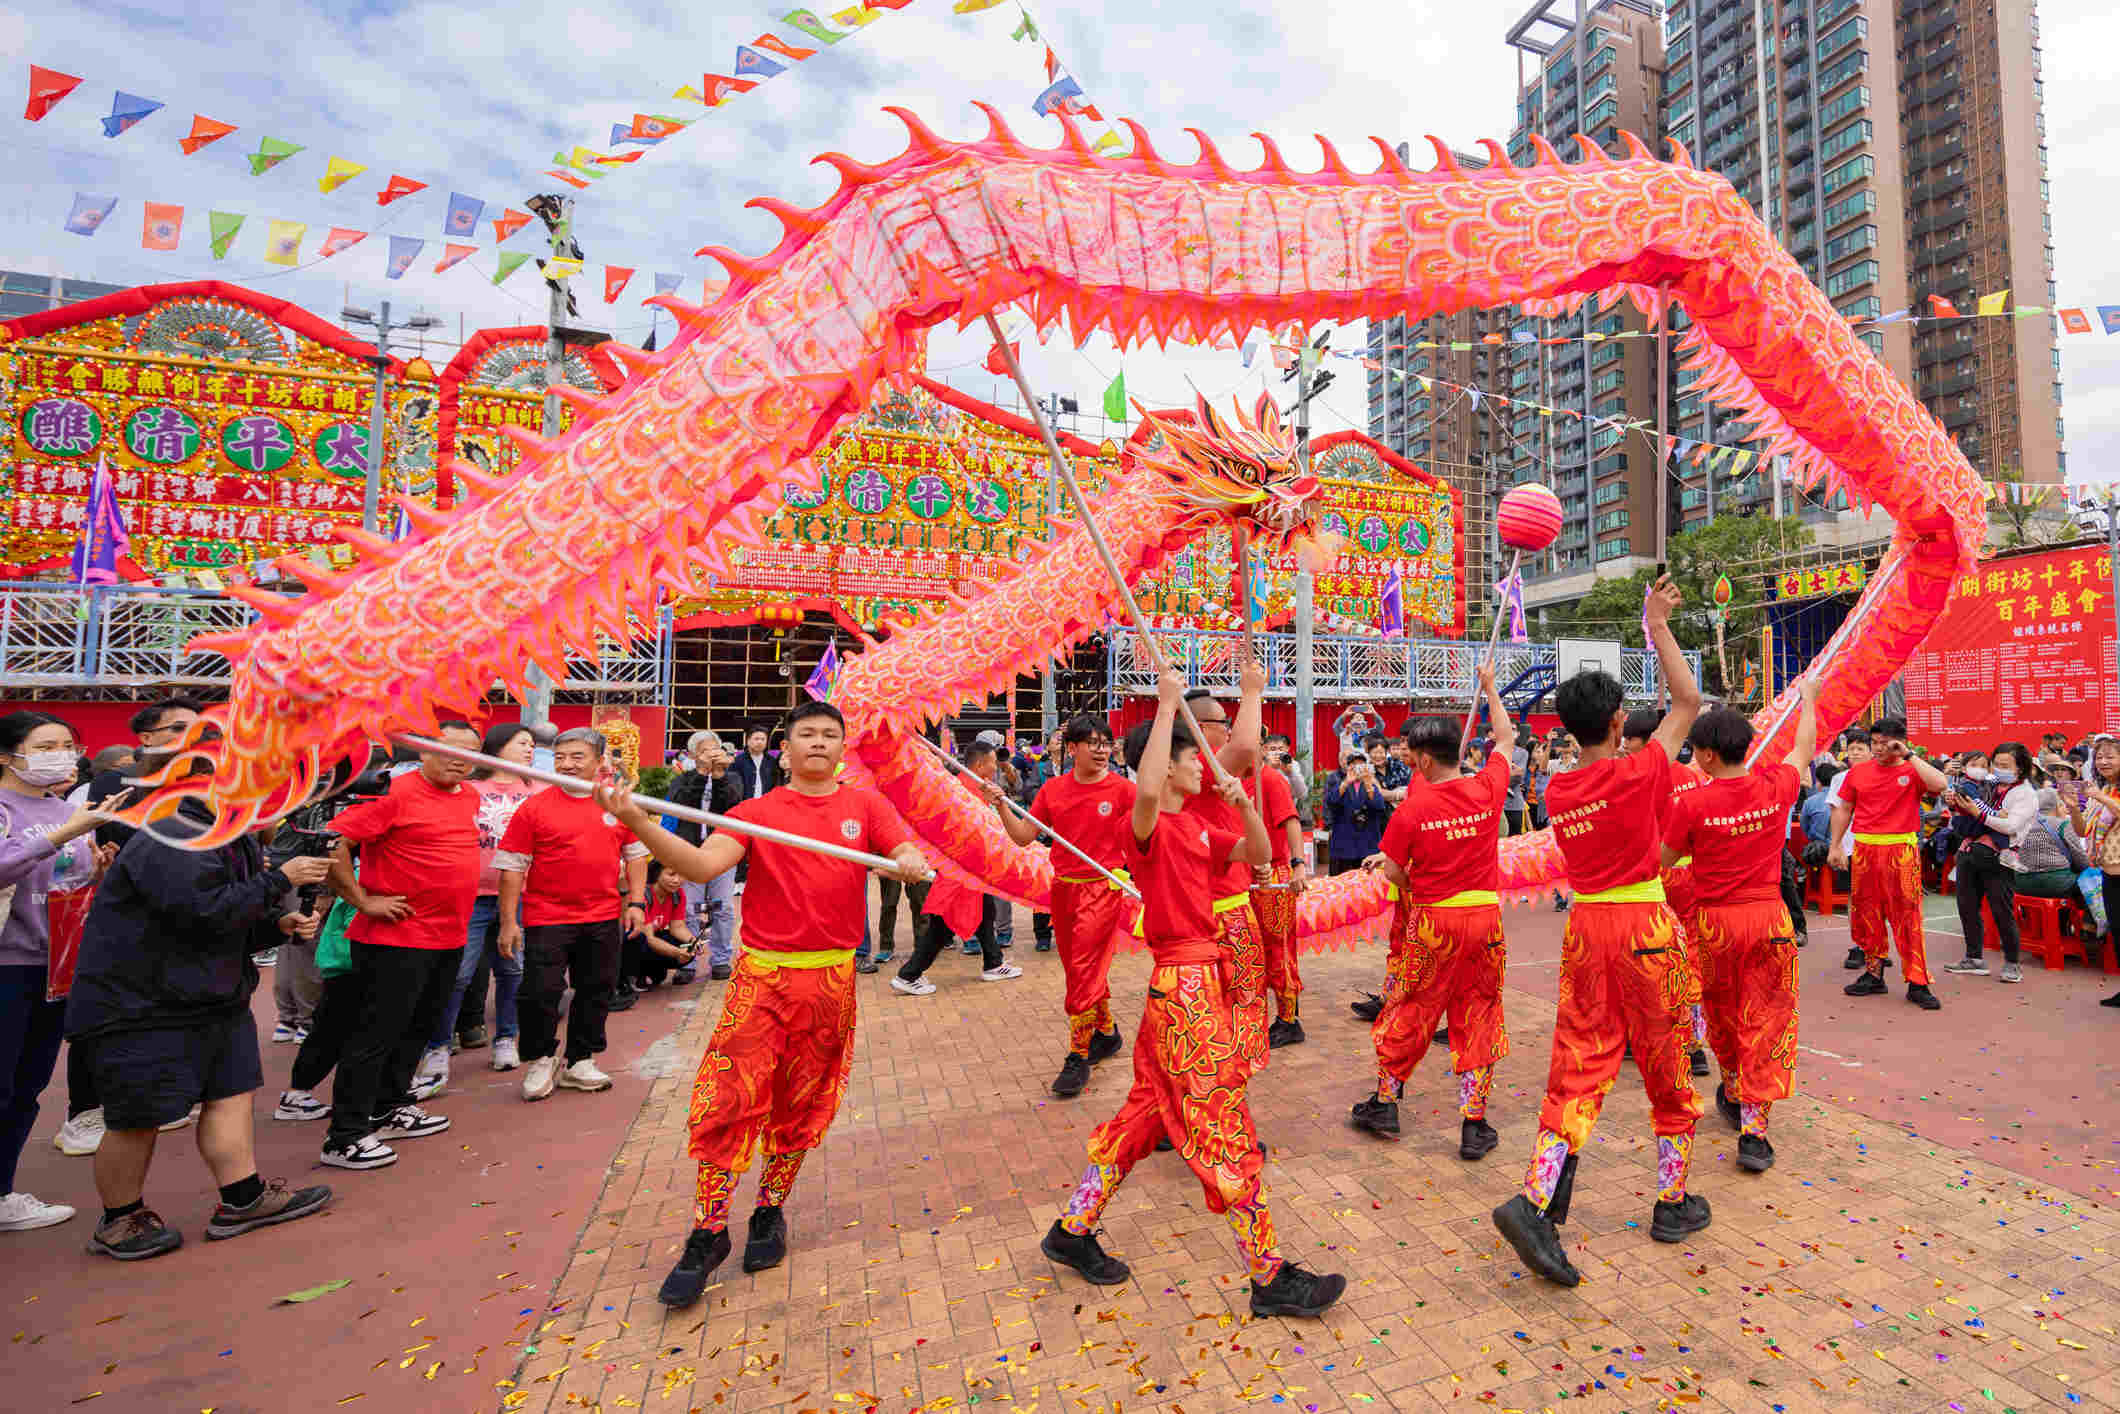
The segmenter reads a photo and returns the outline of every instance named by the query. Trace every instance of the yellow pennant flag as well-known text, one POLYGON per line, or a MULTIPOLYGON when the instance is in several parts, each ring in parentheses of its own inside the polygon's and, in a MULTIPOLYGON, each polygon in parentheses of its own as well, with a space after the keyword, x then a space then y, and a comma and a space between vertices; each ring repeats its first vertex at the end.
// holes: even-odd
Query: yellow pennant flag
POLYGON ((367 170, 366 166, 334 155, 328 159, 326 172, 318 184, 321 192, 329 194, 349 180, 367 170))
POLYGON ((545 262, 542 268, 545 278, 555 280, 568 278, 580 274, 583 268, 583 261, 579 259, 556 257, 545 262))
POLYGON ((2007 289, 1981 296, 1978 302, 1977 315, 1986 316, 1998 315, 2004 312, 2012 290, 2007 289))
POLYGON ((306 232, 306 224, 274 219, 269 225, 267 246, 264 258, 267 262, 292 267, 299 263, 301 243, 306 232))
POLYGON ((1110 149, 1116 149, 1122 146, 1122 141, 1116 133, 1106 132, 1098 138, 1092 145, 1092 150, 1100 153, 1110 149))
POLYGON ((567 159, 567 165, 586 170, 593 169, 604 155, 581 146, 575 146, 567 159))
POLYGON ((953 7, 953 12, 957 14, 971 14, 997 7, 1003 0, 957 0, 953 7))

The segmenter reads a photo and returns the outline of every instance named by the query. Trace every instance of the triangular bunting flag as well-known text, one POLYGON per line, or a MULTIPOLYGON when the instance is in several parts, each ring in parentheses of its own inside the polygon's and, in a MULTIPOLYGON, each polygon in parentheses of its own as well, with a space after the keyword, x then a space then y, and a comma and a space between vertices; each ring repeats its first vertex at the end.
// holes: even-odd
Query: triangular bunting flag
POLYGON ((110 115, 102 120, 104 137, 113 138, 123 133, 164 106, 161 102, 129 94, 121 90, 115 93, 110 115))
POLYGON ((505 281, 530 258, 527 252, 501 252, 499 256, 497 267, 492 283, 497 285, 505 281))
POLYGON ((1019 24, 1011 35, 1012 40, 1034 42, 1040 38, 1039 33, 1030 16, 1025 11, 1019 24))
POLYGON ((2058 311, 2059 320, 2065 332, 2081 334, 2092 332, 2092 325, 2085 310, 2081 308, 2065 308, 2058 311))
POLYGON ((71 93, 82 82, 81 78, 37 65, 31 65, 27 101, 23 117, 29 121, 39 121, 60 101, 71 93))
POLYGON ((434 268, 433 273, 442 273, 478 250, 475 246, 450 243, 445 245, 444 255, 434 268))
POLYGON ((751 91, 758 86, 754 81, 708 73, 703 76, 699 92, 690 95, 710 108, 721 106, 732 96, 751 91))
POLYGON ((509 208, 502 217, 493 219, 494 237, 496 244, 503 243, 530 221, 528 214, 509 208))
POLYGON ((267 262, 292 267, 298 264, 300 256, 300 245, 306 233, 306 224, 281 220, 274 220, 269 223, 267 249, 264 258, 267 262))
POLYGON ((63 228, 70 233, 85 236, 93 235, 114 210, 118 198, 76 193, 70 211, 63 228))
POLYGON ((1953 318, 1960 317, 1959 312, 1951 301, 1935 294, 1931 294, 1926 297, 1931 304, 1933 313, 1936 317, 1945 318, 1953 318))
POLYGON ((318 251, 318 259, 330 258, 365 239, 367 232, 343 228, 333 227, 318 251))
POLYGON ((246 155, 252 175, 261 175, 288 158, 304 150, 302 146, 267 136, 262 138, 258 152, 246 155))
POLYGON ((1982 295, 1978 301, 1977 314, 1981 316, 1993 316, 2003 313, 2011 292, 2008 288, 2000 291, 1982 295))
POLYGON ((580 177, 560 170, 550 170, 544 174, 578 189, 585 189, 591 184, 580 177))
POLYGON ((635 268, 615 266, 606 264, 605 271, 604 302, 613 304, 629 282, 635 272, 635 268))
POLYGON ((673 135, 688 125, 687 121, 666 115, 635 114, 627 131, 628 139, 634 141, 658 141, 673 135))
POLYGON ((233 241, 244 223, 245 217, 241 214, 212 211, 209 215, 212 253, 216 259, 225 258, 233 241))
POLYGON ((390 251, 386 265, 386 278, 394 280, 402 278, 423 249, 425 242, 420 238, 393 234, 390 238, 390 251))
POLYGON ((569 278, 580 273, 584 267, 584 262, 578 258, 556 257, 539 263, 544 278, 555 281, 569 278))
POLYGON ((734 69, 738 75, 754 75, 765 79, 785 72, 785 66, 767 58, 751 46, 739 45, 736 50, 734 69))
POLYGON ((624 153, 611 153, 600 155, 594 159, 596 165, 605 166, 623 165, 637 162, 644 155, 640 152, 628 152, 624 153))
POLYGON ((1104 416, 1111 420, 1120 420, 1124 418, 1126 409, 1126 388, 1123 368, 1105 390, 1102 401, 1104 416))
POLYGON ((326 172, 318 181, 319 191, 329 195, 354 177, 367 170, 366 166, 343 158, 333 156, 328 158, 326 172))
POLYGON ((179 141, 180 149, 187 155, 193 155, 203 147, 236 131, 236 125, 223 123, 195 113, 192 123, 190 133, 179 141))
POLYGON ((769 32, 762 34, 752 41, 755 46, 781 55, 793 61, 802 61, 814 56, 818 51, 800 46, 794 45, 769 32))
POLYGON ((402 176, 393 174, 385 187, 377 193, 377 202, 378 206, 386 206, 397 200, 426 189, 426 183, 402 176))
POLYGON ((149 202, 144 205, 142 245, 145 250, 174 251, 178 249, 182 228, 183 206, 149 202))

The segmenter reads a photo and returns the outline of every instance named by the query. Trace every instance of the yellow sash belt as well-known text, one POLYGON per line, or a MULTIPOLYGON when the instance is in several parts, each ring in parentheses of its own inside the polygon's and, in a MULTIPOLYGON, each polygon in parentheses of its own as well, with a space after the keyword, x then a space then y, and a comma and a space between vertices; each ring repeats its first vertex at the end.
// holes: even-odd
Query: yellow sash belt
POLYGON ((1918 834, 1913 832, 1887 834, 1857 833, 1852 836, 1857 844, 1881 846, 1904 845, 1918 845, 1918 834))
POLYGON ((1667 898, 1660 878, 1652 878, 1638 882, 1594 892, 1577 893, 1575 903, 1663 903, 1667 898))
POLYGON ((768 969, 792 968, 797 969, 821 969, 850 963, 855 955, 855 949, 838 949, 801 952, 745 949, 743 958, 758 966, 768 969))

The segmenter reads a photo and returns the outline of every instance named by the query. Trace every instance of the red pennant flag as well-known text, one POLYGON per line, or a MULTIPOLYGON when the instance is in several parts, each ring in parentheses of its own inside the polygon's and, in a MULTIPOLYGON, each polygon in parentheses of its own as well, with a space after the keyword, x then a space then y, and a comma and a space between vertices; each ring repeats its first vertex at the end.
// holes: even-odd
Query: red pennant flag
POLYGON ((393 174, 388 183, 377 195, 378 206, 388 205, 398 199, 426 189, 426 183, 398 175, 393 174))
POLYGON ((496 243, 504 242, 531 220, 528 214, 509 208, 502 217, 493 219, 496 243))
POLYGON ((2065 308, 2058 311, 2059 318, 2065 332, 2076 334, 2091 333, 2093 327, 2086 311, 2081 308, 2065 308))
POLYGON ((601 165, 612 165, 629 164, 638 161, 643 154, 639 150, 625 153, 602 154, 596 157, 595 161, 601 165))
POLYGON ((705 73, 700 84, 701 102, 710 108, 722 105, 731 94, 747 93, 757 87, 757 82, 710 73, 705 73))
MULTIPOLYGON (((1009 376, 1009 368, 1000 346, 997 344, 989 348, 985 360, 985 366, 988 371, 999 376, 1009 376)), ((1009 346, 1008 353, 1020 359, 1020 343, 1012 342, 1009 346)))
POLYGON ((579 189, 586 189, 590 184, 587 180, 556 170, 549 170, 545 174, 579 189))
POLYGON ((658 115, 635 114, 627 134, 628 137, 661 140, 681 130, 681 125, 658 115))
POLYGON ((40 121, 51 108, 68 95, 82 82, 81 78, 32 64, 30 70, 28 98, 24 114, 25 120, 40 121))
POLYGON ((367 232, 343 228, 333 227, 320 248, 318 258, 323 259, 336 255, 365 239, 367 232))
POLYGON ((205 146, 236 131, 236 125, 227 124, 195 113, 189 135, 179 140, 179 146, 186 155, 192 155, 205 146))
POLYGON ((148 202, 144 207, 142 245, 145 250, 174 251, 178 249, 182 226, 183 206, 148 202))
POLYGON ((606 270, 604 299, 607 304, 614 303, 634 274, 636 269, 606 264, 606 270))
POLYGON ((815 55, 817 50, 793 45, 768 32, 751 42, 754 46, 772 51, 796 61, 804 60, 815 55))
POLYGON ((1933 312, 1936 317, 1949 318, 1961 317, 1960 313, 1951 301, 1938 295, 1931 294, 1927 297, 1931 304, 1933 312))
POLYGON ((450 243, 445 245, 445 251, 443 257, 434 268, 434 273, 440 273, 447 270, 478 250, 475 246, 450 243))

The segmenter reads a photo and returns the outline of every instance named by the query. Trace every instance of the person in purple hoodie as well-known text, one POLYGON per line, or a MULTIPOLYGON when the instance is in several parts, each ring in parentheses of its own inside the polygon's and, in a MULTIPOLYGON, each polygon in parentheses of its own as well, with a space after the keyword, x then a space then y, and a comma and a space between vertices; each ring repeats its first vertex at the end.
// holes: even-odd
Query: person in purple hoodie
POLYGON ((65 1002, 46 1000, 50 946, 47 898, 54 888, 89 882, 98 864, 92 832, 109 818, 100 811, 72 805, 48 792, 74 781, 78 759, 75 733, 64 721, 46 714, 21 710, 0 717, 0 1195, 0 1232, 23 1231, 57 1224, 74 1217, 74 1209, 15 1190, 17 1164, 39 1111, 39 1097, 51 1079, 62 1040, 65 1002))

